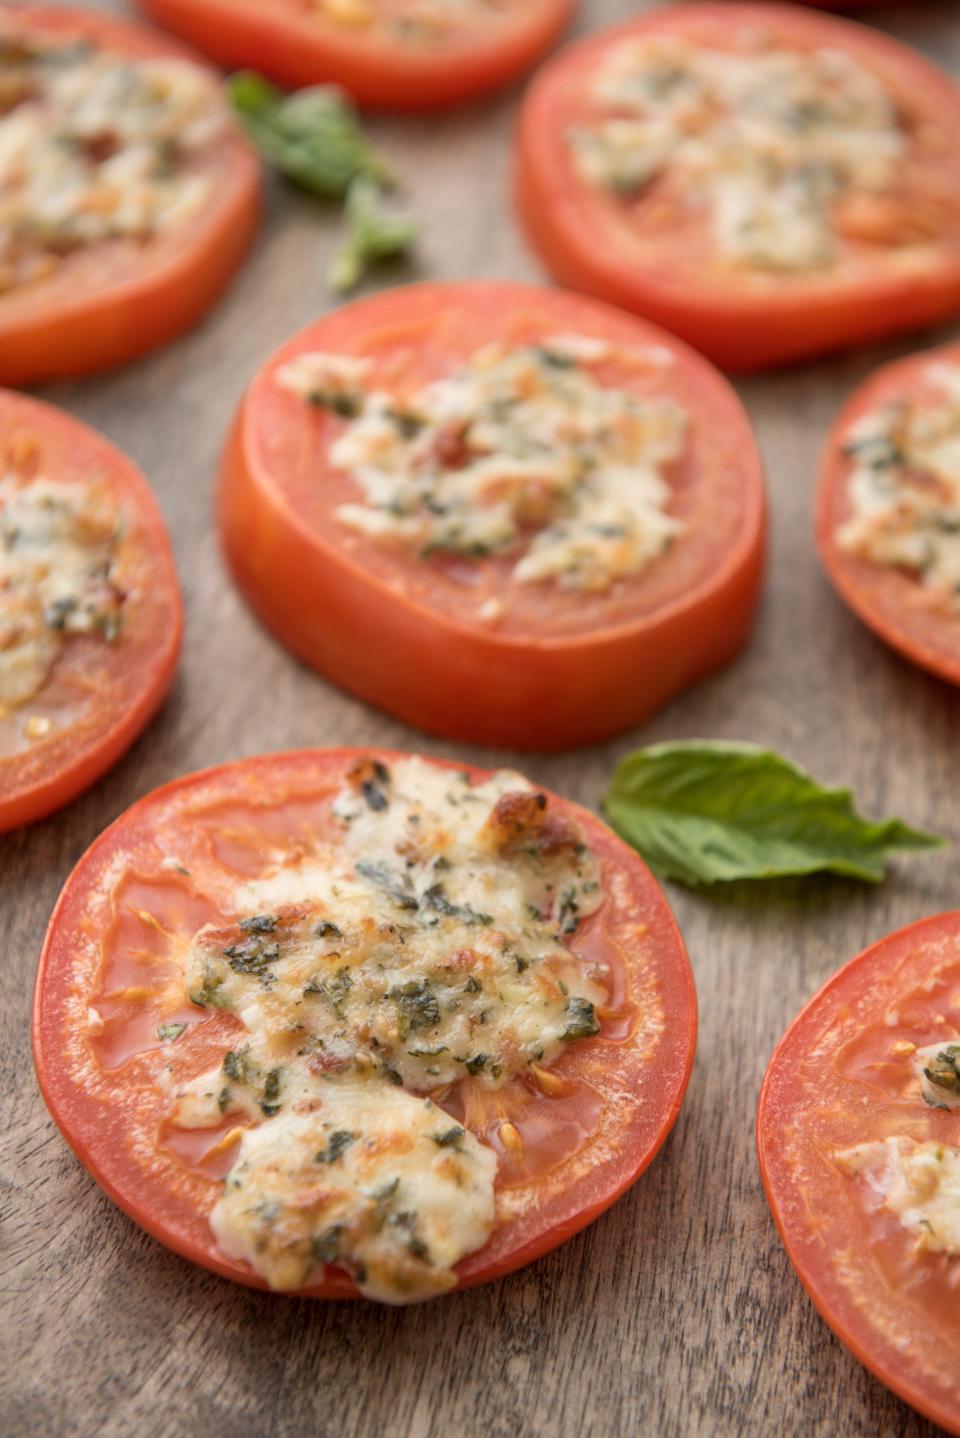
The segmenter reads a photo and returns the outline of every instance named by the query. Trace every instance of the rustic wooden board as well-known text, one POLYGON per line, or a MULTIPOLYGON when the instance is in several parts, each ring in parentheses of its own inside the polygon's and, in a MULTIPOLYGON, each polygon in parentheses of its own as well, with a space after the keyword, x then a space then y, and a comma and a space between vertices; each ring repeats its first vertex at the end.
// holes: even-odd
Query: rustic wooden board
MULTIPOLYGON (((590 1230, 528 1270, 488 1287, 408 1310, 278 1299, 236 1287, 173 1256, 123 1218, 86 1175, 56 1131, 35 1089, 26 1034, 34 970, 47 918, 67 871, 98 832, 139 795, 184 770, 277 747, 367 742, 451 753, 332 689, 278 648, 245 610, 225 577, 210 520, 210 492, 223 431, 248 375, 281 339, 329 305, 323 278, 337 223, 323 207, 279 190, 255 255, 218 311, 190 338, 109 378, 49 388, 44 394, 102 429, 141 463, 155 484, 172 531, 188 603, 189 625, 180 679, 162 715, 127 758, 96 790, 50 821, 0 843, 3 928, 2 1083, 4 1341, 0 1347, 0 1432, 18 1438, 352 1435, 603 1438, 613 1435, 929 1435, 935 1431, 878 1385, 833 1338, 808 1302, 781 1250, 760 1189, 753 1149, 753 1115, 760 1077, 775 1041, 797 1009, 840 963, 892 928, 959 902, 952 856, 904 862, 882 890, 845 882, 797 883, 702 898, 671 890, 696 971, 703 1020, 699 1054, 685 1109, 665 1151, 631 1192, 590 1230)), ((575 755, 522 760, 533 777, 593 806, 616 759, 636 742, 705 734, 771 743, 829 780, 852 784, 869 812, 895 812, 960 840, 956 795, 960 705, 956 692, 912 669, 874 642, 826 588, 811 545, 809 507, 818 446, 840 402, 872 366, 913 346, 893 346, 742 385, 768 460, 774 524, 770 580, 755 642, 734 668, 679 700, 642 732, 575 755)), ((426 225, 419 266, 425 276, 539 277, 506 207, 515 94, 448 117, 375 126, 426 225)), ((865 14, 960 71, 960 23, 949 1, 918 0, 865 14)), ((591 28, 641 8, 624 0, 586 0, 580 27, 591 28)), ((512 754, 472 751, 479 763, 514 762, 512 754)))

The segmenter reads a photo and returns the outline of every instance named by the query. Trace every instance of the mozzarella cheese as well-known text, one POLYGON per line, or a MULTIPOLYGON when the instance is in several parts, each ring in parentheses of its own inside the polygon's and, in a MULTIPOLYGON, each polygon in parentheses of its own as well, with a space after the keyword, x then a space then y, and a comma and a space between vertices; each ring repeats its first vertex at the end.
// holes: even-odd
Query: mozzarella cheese
POLYGON ((863 1144, 837 1155, 845 1172, 862 1176, 881 1207, 898 1218, 903 1227, 915 1237, 918 1250, 955 1257, 960 1253, 960 1149, 930 1141, 918 1143, 908 1137, 896 1136, 885 1140, 863 1144))
POLYGON ((866 414, 846 431, 843 451, 854 465, 848 484, 850 515, 835 531, 840 548, 878 564, 906 569, 918 577, 935 602, 954 611, 960 604, 960 363, 934 362, 923 377, 936 398, 917 401, 903 399, 866 414))
POLYGON ((87 44, 31 35, 0 19, 0 292, 49 274, 63 254, 111 239, 145 240, 198 214, 210 197, 211 181, 195 170, 194 160, 221 137, 228 119, 216 82, 195 64, 175 58, 133 59, 87 44))
POLYGON ((42 689, 68 635, 95 634, 110 642, 117 637, 120 628, 122 596, 109 578, 118 534, 118 520, 112 504, 96 485, 63 484, 41 478, 24 481, 13 475, 0 477, 0 710, 22 706, 42 689))
MULTIPOLYGON (((511 575, 520 585, 554 580, 570 589, 602 591, 619 579, 638 574, 669 545, 682 526, 668 511, 672 491, 664 470, 681 456, 689 417, 673 401, 643 398, 599 382, 590 368, 616 356, 613 345, 581 335, 558 335, 539 344, 512 348, 495 343, 476 352, 460 370, 426 385, 404 402, 370 384, 367 362, 324 352, 301 355, 278 371, 279 385, 346 419, 345 428, 330 447, 329 460, 355 480, 365 502, 341 505, 335 513, 342 525, 428 556, 436 551, 476 558, 502 551, 517 553, 511 575)), ((648 362, 661 367, 661 351, 648 362)), ((642 350, 631 357, 644 363, 642 350)))
POLYGON ((804 272, 831 265, 837 257, 837 224, 857 224, 853 210, 844 220, 839 211, 852 196, 878 196, 893 184, 909 143, 894 102, 878 79, 851 55, 825 48, 804 53, 771 40, 762 48, 745 51, 715 49, 676 38, 652 37, 626 40, 609 51, 593 78, 590 95, 601 114, 572 127, 567 137, 576 169, 588 183, 631 198, 668 172, 690 205, 708 211, 717 253, 729 263, 762 271, 804 272))
POLYGON ((348 1269, 368 1296, 401 1304, 453 1286, 452 1264, 487 1241, 494 1221, 495 1156, 426 1097, 463 1078, 492 1089, 556 1059, 572 1042, 599 1032, 597 1010, 606 998, 605 972, 573 954, 565 942, 602 900, 598 866, 578 830, 519 775, 503 771, 476 785, 460 772, 410 758, 388 767, 378 760, 358 760, 333 805, 337 839, 266 880, 242 887, 235 897, 248 916, 228 927, 199 931, 184 958, 184 986, 194 1002, 234 1011, 246 1033, 218 1071, 186 1083, 175 1095, 173 1118, 185 1127, 218 1125, 229 1112, 252 1121, 211 1222, 225 1251, 245 1258, 275 1287, 299 1287, 319 1262, 334 1261, 348 1269))

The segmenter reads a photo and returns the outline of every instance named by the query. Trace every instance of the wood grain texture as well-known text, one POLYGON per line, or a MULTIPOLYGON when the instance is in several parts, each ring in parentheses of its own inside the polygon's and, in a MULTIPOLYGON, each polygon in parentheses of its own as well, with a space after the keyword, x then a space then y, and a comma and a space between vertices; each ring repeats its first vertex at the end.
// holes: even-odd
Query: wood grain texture
MULTIPOLYGON (((338 231, 333 212, 278 188, 257 251, 220 309, 190 338, 116 375, 44 391, 124 447, 151 476, 172 531, 189 608, 184 664, 170 702, 127 759, 91 793, 48 822, 0 842, 3 929, 0 1019, 3 1341, 0 1345, 0 1432, 11 1438, 186 1438, 346 1436, 353 1438, 613 1438, 633 1434, 927 1438, 936 1431, 891 1396, 835 1341, 804 1295, 782 1251, 760 1189, 752 1142, 758 1084, 774 1043, 798 1008, 840 963, 892 928, 959 902, 952 855, 904 861, 881 890, 839 881, 795 883, 701 898, 670 890, 695 966, 703 1021, 698 1059, 684 1112, 664 1152, 631 1192, 587 1232, 527 1270, 491 1286, 409 1310, 279 1299, 238 1288, 172 1256, 123 1217, 88 1178, 58 1135, 37 1094, 26 1037, 34 971, 48 915, 68 870, 96 834, 139 795, 176 774, 224 759, 290 746, 370 742, 451 753, 334 690, 287 655, 256 624, 225 579, 210 520, 210 497, 220 440, 247 377, 280 340, 330 305, 322 277, 338 231)), ((636 743, 702 734, 774 744, 827 780, 852 784, 869 813, 895 812, 960 841, 957 791, 960 696, 886 652, 844 609, 821 577, 810 535, 811 483, 820 442, 841 401, 875 364, 942 336, 925 337, 741 385, 769 462, 774 527, 770 580, 754 644, 733 668, 680 699, 642 731, 576 755, 522 760, 531 776, 593 807, 617 758, 636 743)), ((418 266, 426 276, 538 278, 506 206, 516 93, 447 117, 374 126, 426 227, 418 266)), ((960 19, 950 0, 918 0, 863 13, 960 72, 960 19)), ((586 0, 579 25, 589 29, 641 8, 627 0, 586 0)), ((472 750, 477 763, 513 762, 513 755, 472 750)))

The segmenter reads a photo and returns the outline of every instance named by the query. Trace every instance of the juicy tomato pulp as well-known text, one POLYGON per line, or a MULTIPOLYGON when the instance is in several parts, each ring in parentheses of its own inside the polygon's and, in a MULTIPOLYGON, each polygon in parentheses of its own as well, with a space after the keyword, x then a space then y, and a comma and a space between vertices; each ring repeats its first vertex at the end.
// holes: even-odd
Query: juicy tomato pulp
MULTIPOLYGON (((232 1014, 193 1006, 185 994, 178 957, 200 926, 232 916, 237 884, 271 875, 308 854, 330 829, 329 805, 358 751, 306 751, 253 759, 180 779, 139 801, 94 843, 68 880, 51 921, 39 969, 34 1012, 34 1053, 44 1097, 64 1134, 97 1181, 134 1220, 175 1251, 230 1278, 261 1288, 264 1282, 245 1264, 220 1253, 207 1222, 236 1145, 236 1132, 174 1130, 158 1077, 169 1065, 178 1081, 198 1075, 221 1061, 239 1026, 232 1014), (188 1026, 176 1043, 161 1043, 156 1028, 171 1022, 188 1026)), ((457 1265, 461 1286, 492 1279, 550 1250, 606 1209, 652 1160, 676 1118, 692 1065, 696 1026, 695 990, 683 943, 663 894, 639 858, 593 816, 551 795, 550 805, 574 817, 599 862, 607 899, 571 941, 572 951, 610 966, 610 994, 598 1038, 579 1041, 547 1072, 547 1090, 519 1078, 493 1094, 469 1080, 432 1096, 498 1150, 497 1225, 489 1244, 457 1265), (513 1122, 523 1138, 523 1158, 517 1163, 496 1136, 504 1119, 513 1122)), ((321 1282, 301 1291, 329 1297, 356 1293, 345 1273, 329 1268, 321 1282)))
POLYGON ((733 658, 749 633, 759 594, 763 560, 765 506, 761 463, 748 420, 732 391, 711 367, 670 336, 588 299, 518 284, 476 283, 410 285, 346 307, 302 331, 277 352, 254 379, 242 404, 223 460, 219 505, 222 540, 236 581, 262 618, 296 653, 340 684, 422 729, 470 741, 545 749, 584 743, 638 723, 684 687, 733 658), (644 399, 673 399, 688 416, 682 457, 670 466, 670 513, 683 527, 671 546, 640 571, 597 593, 564 587, 555 580, 519 584, 511 576, 517 549, 480 558, 420 553, 344 527, 334 510, 361 497, 356 480, 330 463, 329 450, 346 422, 278 385, 277 372, 296 356, 322 350, 371 361, 373 383, 408 399, 428 381, 450 375, 491 341, 528 346, 562 332, 609 342, 625 354, 597 369, 598 380, 644 399))
POLYGON ((303 4, 301 0, 138 0, 142 9, 159 23, 184 37, 226 68, 252 67, 291 88, 332 81, 346 89, 360 105, 400 110, 430 110, 458 103, 506 83, 528 70, 564 29, 576 0, 508 0, 462 7, 455 17, 436 6, 443 21, 442 30, 403 23, 404 11, 418 9, 401 0, 385 6, 381 0, 357 0, 352 4, 303 4))
POLYGON ((955 1043, 960 1035, 960 912, 925 919, 882 940, 842 968, 810 1002, 788 1030, 772 1058, 761 1092, 757 1128, 760 1163, 767 1196, 788 1254, 813 1301, 834 1332, 879 1379, 917 1409, 953 1433, 960 1433, 957 1375, 960 1364, 960 1318, 957 1307, 958 1260, 919 1250, 916 1241, 880 1203, 863 1177, 843 1171, 835 1156, 854 1146, 895 1136, 960 1145, 960 1114, 928 1106, 921 1096, 910 1054, 931 1043, 955 1043))
POLYGON ((87 788, 118 760, 150 720, 169 690, 179 654, 183 620, 176 570, 164 524, 147 481, 126 457, 90 428, 52 407, 18 394, 0 391, 0 476, 39 477, 66 485, 96 485, 115 506, 119 529, 110 577, 123 594, 118 635, 109 640, 97 634, 68 635, 45 683, 33 699, 0 712, 0 831, 42 818, 87 788))
POLYGON ((745 3, 704 3, 662 7, 570 46, 540 71, 526 94, 518 134, 516 200, 531 243, 558 281, 633 310, 677 333, 726 369, 749 370, 803 359, 942 320, 960 308, 960 154, 952 138, 960 124, 960 92, 950 78, 924 58, 887 37, 847 21, 786 6, 745 3), (599 104, 589 91, 599 67, 619 45, 632 38, 694 41, 722 51, 753 46, 767 35, 801 51, 841 51, 881 81, 901 118, 908 148, 898 167, 893 206, 872 204, 840 242, 835 264, 794 273, 721 263, 702 204, 692 202, 690 187, 671 184, 669 168, 626 198, 583 178, 576 170, 569 141, 572 128, 616 110, 599 104), (916 224, 928 226, 925 239, 901 250, 887 240, 916 224), (889 237, 880 221, 889 208, 889 237))
POLYGON ((851 609, 884 641, 914 663, 955 684, 960 684, 960 607, 953 608, 947 598, 930 595, 915 573, 845 551, 837 542, 837 531, 851 513, 850 483, 856 461, 845 451, 850 431, 860 418, 905 400, 935 403, 938 397, 930 372, 937 362, 960 364, 960 344, 910 356, 878 370, 853 396, 840 415, 828 439, 821 464, 816 511, 816 536, 821 558, 830 579, 851 609))
MULTIPOLYGON (((229 121, 224 134, 193 161, 194 172, 210 181, 210 198, 199 213, 146 239, 109 239, 68 249, 44 276, 0 291, 0 383, 22 385, 84 374, 121 365, 166 342, 194 324, 216 300, 245 255, 260 219, 259 164, 236 125, 229 121)), ((179 44, 152 31, 92 12, 41 5, 29 8, 0 4, 0 23, 13 34, 56 40, 66 46, 77 42, 133 59, 184 58, 202 66, 202 61, 179 44)))

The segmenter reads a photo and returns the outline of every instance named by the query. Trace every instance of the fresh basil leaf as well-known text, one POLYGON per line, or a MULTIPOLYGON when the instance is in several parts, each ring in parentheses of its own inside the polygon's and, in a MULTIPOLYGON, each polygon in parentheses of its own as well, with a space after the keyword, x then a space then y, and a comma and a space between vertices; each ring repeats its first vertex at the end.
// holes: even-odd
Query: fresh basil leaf
POLYGON ((417 225, 410 216, 385 213, 381 207, 379 187, 370 179, 358 178, 351 184, 346 201, 347 239, 334 259, 328 277, 331 287, 340 293, 355 287, 370 264, 404 255, 414 241, 417 231, 417 225))
POLYGON ((602 805, 614 829, 638 851, 659 875, 692 886, 748 879, 763 879, 828 872, 878 883, 884 879, 887 862, 896 851, 941 848, 945 841, 894 819, 880 822, 869 821, 857 814, 850 791, 820 787, 806 772, 774 752, 746 743, 696 740, 655 745, 631 753, 620 762, 602 805))
POLYGON ((318 86, 301 89, 288 96, 255 72, 242 71, 227 79, 227 90, 234 109, 253 142, 271 165, 303 187, 328 199, 342 199, 357 176, 366 176, 385 183, 390 179, 386 166, 364 134, 349 98, 336 86, 318 86))

